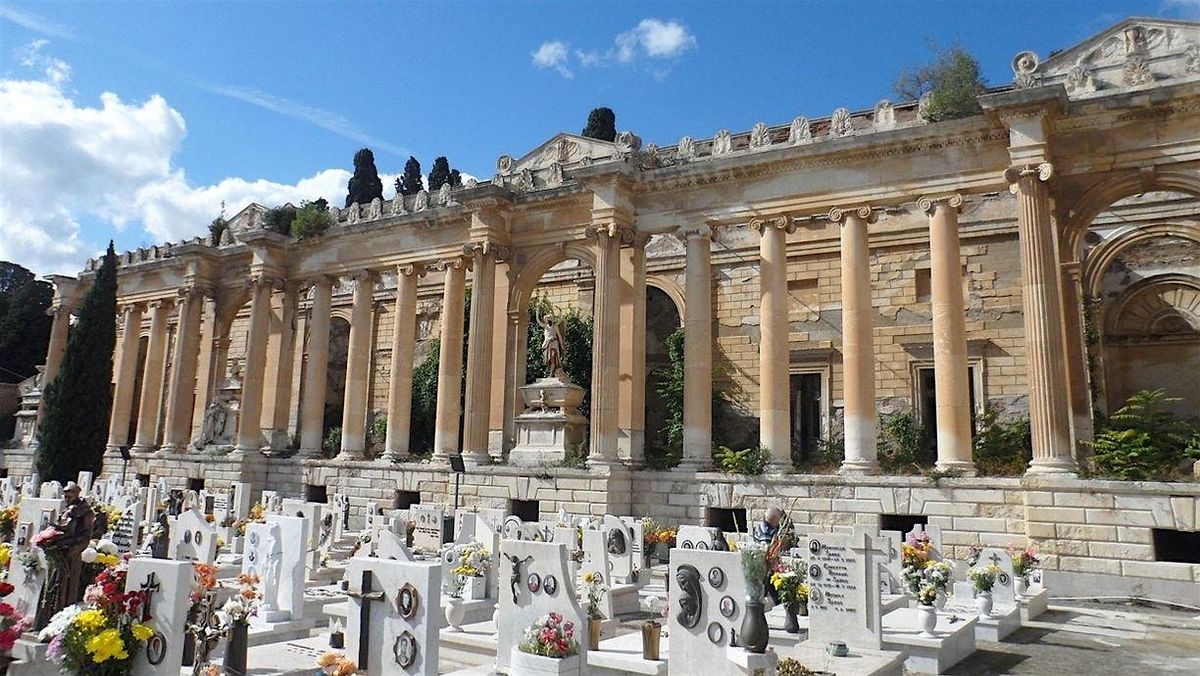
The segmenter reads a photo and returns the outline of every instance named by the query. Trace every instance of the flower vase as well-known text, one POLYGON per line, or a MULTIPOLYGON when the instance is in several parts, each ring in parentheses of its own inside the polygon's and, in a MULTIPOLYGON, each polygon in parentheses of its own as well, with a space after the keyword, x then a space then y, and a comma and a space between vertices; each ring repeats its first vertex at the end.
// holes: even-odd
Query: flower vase
POLYGON ((485 576, 472 576, 464 578, 462 593, 463 600, 480 600, 486 598, 487 586, 485 576))
POLYGON ((807 601, 798 604, 798 615, 805 617, 809 615, 809 610, 807 601))
POLYGON ((184 634, 182 649, 182 666, 189 667, 195 665, 195 636, 189 631, 184 634))
POLYGON ((921 631, 920 636, 928 638, 935 636, 934 630, 937 624, 937 609, 932 605, 919 604, 917 607, 918 625, 921 631))
POLYGON ((233 622, 228 631, 228 640, 223 663, 225 673, 231 676, 243 676, 246 672, 248 644, 248 623, 242 622, 233 622))
POLYGON ((946 593, 942 590, 938 590, 935 598, 934 607, 939 611, 944 609, 948 598, 946 593))
POLYGON ((601 636, 602 619, 598 619, 588 618, 588 645, 590 650, 598 650, 601 636))
POLYGON ((1018 596, 1025 596, 1028 590, 1028 580, 1023 576, 1014 576, 1014 593, 1018 596))
POLYGON ((794 634, 798 634, 800 630, 798 622, 799 603, 789 603, 785 605, 785 621, 783 629, 787 633, 794 634))
POLYGON ((741 644, 749 653, 764 654, 769 640, 769 629, 762 600, 746 601, 739 638, 741 644))
POLYGON ((993 609, 993 598, 991 590, 979 591, 976 597, 976 603, 979 615, 982 617, 991 617, 993 609))
POLYGON ((655 548, 655 558, 661 562, 669 562, 670 548, 667 543, 656 543, 655 548))
POLYGON ((466 617, 466 610, 463 599, 450 598, 445 608, 445 614, 448 626, 455 630, 460 630, 463 623, 466 617))
POLYGON ((660 645, 662 624, 650 620, 642 625, 642 659, 650 661, 658 661, 660 658, 660 645))

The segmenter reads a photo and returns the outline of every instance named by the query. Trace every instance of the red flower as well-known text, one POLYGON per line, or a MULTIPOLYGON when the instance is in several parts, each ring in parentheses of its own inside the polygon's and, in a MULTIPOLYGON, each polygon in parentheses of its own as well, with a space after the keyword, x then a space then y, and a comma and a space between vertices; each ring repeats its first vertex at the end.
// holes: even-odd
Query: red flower
POLYGON ((15 590, 15 586, 7 582, 0 581, 0 597, 6 596, 15 590))

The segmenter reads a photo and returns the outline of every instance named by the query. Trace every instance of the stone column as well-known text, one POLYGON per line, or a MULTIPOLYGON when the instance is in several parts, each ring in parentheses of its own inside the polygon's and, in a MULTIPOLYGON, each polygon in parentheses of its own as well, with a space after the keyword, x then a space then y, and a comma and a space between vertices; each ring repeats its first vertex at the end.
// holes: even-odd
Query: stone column
POLYGON ((397 284, 391 352, 391 371, 389 387, 385 457, 395 463, 408 457, 410 448, 410 437, 413 367, 416 332, 417 291, 419 279, 424 273, 424 264, 417 263, 397 266, 397 284))
POLYGON ((1010 167, 1004 174, 1017 198, 1019 235, 1021 253, 1022 296, 1029 385, 1029 403, 1033 458, 1028 471, 1035 474, 1074 473, 1077 465, 1073 459, 1068 412, 1069 391, 1067 387, 1062 305, 1055 226, 1051 218, 1049 197, 1045 183, 1053 173, 1050 163, 1010 167))
POLYGON ((930 218, 931 297, 937 434, 937 470, 972 475, 976 472, 972 459, 971 419, 962 270, 957 215, 963 201, 959 194, 934 198, 922 197, 917 204, 930 218))
POLYGON ((130 422, 134 402, 133 398, 138 366, 138 362, 142 316, 142 305, 135 303, 128 303, 122 308, 123 318, 122 332, 117 352, 118 358, 107 449, 108 453, 116 453, 120 447, 127 446, 130 422))
POLYGON ((322 455, 323 425, 328 371, 332 288, 333 280, 323 275, 313 279, 313 301, 311 309, 307 366, 305 371, 302 397, 300 453, 302 457, 316 457, 322 455))
POLYGON ((646 366, 646 269, 645 246, 649 236, 639 233, 634 236, 631 246, 620 249, 621 265, 620 293, 621 297, 620 315, 619 424, 618 448, 620 457, 636 467, 644 464, 646 366))
POLYGON ((48 311, 53 317, 42 382, 45 386, 51 383, 58 374, 68 341, 71 310, 63 304, 57 304, 48 311))
POLYGON ((795 230, 790 217, 781 216, 764 219, 753 219, 749 226, 760 233, 760 297, 759 388, 760 443, 771 452, 771 465, 779 467, 791 465, 790 361, 789 340, 790 325, 787 292, 787 267, 786 236, 795 230))
POLYGON ((347 361, 347 371, 342 423, 341 453, 347 457, 362 455, 366 447, 366 421, 369 392, 369 385, 373 330, 373 292, 376 279, 372 272, 362 271, 352 276, 355 284, 351 316, 347 361))
POLYGON ((508 360, 506 366, 506 386, 504 396, 504 442, 501 455, 505 455, 510 451, 515 438, 515 417, 524 411, 523 399, 519 388, 526 384, 526 355, 528 347, 528 306, 519 310, 507 311, 506 332, 506 347, 508 360))
POLYGON ((497 258, 503 253, 494 243, 485 241, 469 246, 472 259, 472 300, 470 310, 470 326, 467 357, 466 394, 462 451, 465 458, 477 464, 490 462, 488 432, 490 419, 493 337, 493 316, 495 308, 496 273, 497 258))
POLYGON ((214 374, 217 336, 216 300, 211 298, 203 300, 200 331, 199 350, 197 363, 195 397, 189 435, 194 443, 199 441, 199 437, 202 432, 205 413, 209 406, 218 375, 214 374))
POLYGON ((842 349, 844 392, 844 431, 845 459, 840 468, 843 474, 879 472, 876 442, 875 359, 873 340, 873 310, 870 275, 869 238, 868 226, 875 218, 869 205, 850 210, 832 209, 829 219, 840 224, 840 250, 842 310, 842 349))
POLYGON ((594 303, 593 371, 591 393, 590 446, 588 464, 602 466, 617 463, 619 338, 619 275, 620 271, 619 248, 622 238, 629 242, 632 231, 614 224, 589 227, 589 233, 596 238, 595 298, 594 303))
POLYGON ((1072 422, 1072 448, 1077 448, 1080 440, 1091 439, 1094 433, 1090 383, 1092 376, 1088 368, 1086 338, 1084 331, 1083 300, 1086 296, 1082 287, 1082 267, 1078 259, 1070 262, 1060 263, 1062 278, 1065 357, 1067 372, 1067 385, 1070 392, 1069 414, 1072 422))
POLYGON ((506 428, 506 384, 508 380, 508 358, 511 351, 510 345, 508 304, 510 296, 510 281, 511 265, 504 261, 498 261, 496 271, 496 288, 493 313, 492 336, 493 344, 492 349, 490 417, 488 439, 488 448, 494 462, 503 462, 506 428))
POLYGON ((272 311, 271 332, 267 354, 267 380, 264 385, 264 406, 262 419, 268 435, 268 443, 271 453, 285 452, 290 444, 287 433, 292 389, 293 359, 296 344, 297 316, 299 285, 293 281, 283 284, 282 292, 275 295, 272 311))
POLYGON ((712 401, 713 397, 712 338, 712 317, 711 228, 703 223, 680 227, 679 234, 686 241, 684 345, 683 453, 681 467, 695 470, 705 468, 712 465, 712 401))
POLYGON ((436 404, 434 454, 436 460, 444 461, 451 455, 460 454, 459 436, 461 417, 461 399, 464 331, 463 314, 465 298, 465 274, 469 260, 460 256, 443 261, 439 264, 444 271, 444 282, 441 315, 441 336, 439 350, 439 379, 436 404))
POLYGON ((262 447, 262 409, 266 371, 265 357, 270 328, 270 317, 272 297, 277 281, 259 275, 250 281, 251 296, 250 317, 243 368, 243 376, 238 428, 236 442, 236 453, 259 452, 262 447))
POLYGON ((205 298, 202 290, 192 287, 180 291, 178 299, 178 323, 167 405, 163 448, 159 450, 166 452, 185 452, 190 436, 196 383, 196 372, 200 341, 200 320, 205 298))
POLYGON ((151 326, 143 374, 141 398, 135 440, 132 450, 136 453, 147 453, 152 451, 157 444, 157 433, 163 393, 163 385, 168 334, 168 318, 171 308, 171 300, 161 299, 150 302, 150 314, 151 326))

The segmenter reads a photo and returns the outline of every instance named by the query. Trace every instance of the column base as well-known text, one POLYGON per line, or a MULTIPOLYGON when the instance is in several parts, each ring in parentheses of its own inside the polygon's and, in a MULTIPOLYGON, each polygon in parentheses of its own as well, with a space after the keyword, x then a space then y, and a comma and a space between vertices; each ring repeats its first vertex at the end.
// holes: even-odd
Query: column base
POLYGON ((184 444, 167 443, 159 447, 155 455, 167 455, 185 453, 188 447, 184 444))
POLYGON ((714 464, 710 461, 707 462, 701 459, 692 459, 684 458, 674 469, 683 471, 696 472, 710 471, 714 468, 714 464))
POLYGON ((938 461, 935 465, 935 470, 942 473, 966 477, 973 477, 977 475, 977 470, 973 462, 967 461, 954 460, 952 461, 938 461))
POLYGON ((138 456, 138 455, 145 456, 152 455, 157 449, 157 447, 152 445, 140 445, 136 444, 130 447, 129 451, 131 455, 138 456))
POLYGON ((597 458, 589 457, 586 462, 587 467, 590 469, 610 469, 621 464, 619 460, 620 459, 603 457, 597 458))
POLYGON ((881 469, 879 464, 876 460, 860 459, 845 459, 839 468, 838 474, 843 475, 876 475, 881 473, 881 469))
POLYGON ((322 459, 323 453, 323 449, 319 448, 311 449, 300 448, 293 457, 302 460, 313 460, 322 459))
POLYGON ((393 464, 407 461, 412 457, 406 452, 385 452, 379 459, 379 461, 393 464))
POLYGON ((465 463, 474 466, 488 465, 492 464, 492 456, 485 450, 483 451, 463 451, 462 456, 465 463))
POLYGON ((1074 459, 1064 458, 1034 458, 1027 469, 1026 474, 1039 475, 1052 475, 1069 477, 1073 477, 1077 476, 1077 465, 1074 459))

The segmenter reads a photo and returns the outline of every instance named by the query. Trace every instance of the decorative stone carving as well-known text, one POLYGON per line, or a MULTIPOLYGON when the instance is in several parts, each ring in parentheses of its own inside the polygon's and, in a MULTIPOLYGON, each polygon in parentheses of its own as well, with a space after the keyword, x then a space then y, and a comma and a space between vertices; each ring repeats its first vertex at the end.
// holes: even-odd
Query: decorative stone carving
POLYGON ((404 202, 404 196, 398 192, 391 203, 391 215, 402 215, 406 213, 404 202))
POLYGON ((1093 75, 1090 69, 1081 62, 1078 63, 1068 72, 1066 80, 1066 87, 1069 92, 1090 93, 1097 91, 1097 86, 1093 75))
POLYGON ((790 126, 788 140, 791 145, 798 145, 804 143, 810 142, 812 138, 810 124, 807 118, 802 115, 793 119, 790 126))
POLYGON ((438 189, 437 202, 439 206, 445 206, 451 203, 451 187, 449 183, 445 183, 438 189))
POLYGON ((918 101, 918 118, 923 122, 928 122, 929 108, 931 101, 931 92, 927 92, 921 96, 918 101))
POLYGON ((732 151, 732 142, 730 132, 727 130, 721 129, 714 137, 712 144, 712 148, 711 155, 716 156, 727 154, 732 151))
POLYGON ((528 168, 522 170, 518 176, 516 186, 519 191, 526 192, 532 191, 534 188, 534 183, 532 173, 528 168))
POLYGON ((829 131, 829 135, 833 137, 843 137, 848 135, 853 131, 850 112, 845 107, 840 107, 834 111, 831 117, 829 131))
POLYGON ((1035 74, 1040 63, 1037 54, 1031 51, 1024 51, 1017 54, 1012 61, 1012 68, 1014 75, 1014 87, 1020 89, 1033 87, 1036 83, 1037 78, 1035 74))
POLYGON ((762 122, 758 122, 753 127, 750 133, 749 143, 751 150, 760 150, 770 147, 770 136, 768 126, 762 122))
POLYGON ((506 155, 501 155, 497 161, 497 173, 502 176, 509 176, 512 172, 514 159, 510 156, 506 155))
POLYGON ((554 161, 550 166, 550 173, 547 182, 550 187, 554 187, 561 186, 564 182, 564 176, 561 162, 554 161))
POLYGON ((467 179, 464 183, 464 187, 469 188, 475 188, 478 184, 478 180, 472 177, 467 179))
POLYGON ((1144 57, 1136 55, 1128 58, 1123 67, 1123 80, 1125 84, 1132 86, 1138 86, 1152 82, 1154 78, 1144 57))
POLYGON ((352 224, 358 223, 361 219, 361 210, 360 206, 357 202, 353 202, 348 209, 347 223, 352 224))
POLYGON ((1189 73, 1200 73, 1200 43, 1192 43, 1187 46, 1184 52, 1185 59, 1184 70, 1189 73))
POLYGON ((641 154, 641 166, 646 169, 652 169, 660 166, 661 162, 659 155, 659 147, 652 143, 647 145, 641 154))
POLYGON ((695 158, 696 152, 695 140, 689 136, 683 136, 678 143, 676 153, 676 159, 683 161, 689 161, 695 158))
POLYGON ((382 198, 376 197, 370 202, 367 213, 366 220, 376 220, 382 216, 382 198))
POLYGON ((894 128, 896 123, 894 106, 890 101, 885 99, 878 102, 874 108, 873 121, 874 128, 877 130, 885 130, 894 128))
MULTIPOLYGON (((328 211, 332 220, 336 224, 339 219, 341 214, 341 210, 336 206, 331 204, 328 208, 328 211)), ((222 239, 225 240, 226 239, 223 235, 222 239)))
POLYGON ((419 212, 424 210, 428 207, 429 201, 429 193, 425 190, 420 190, 416 195, 414 205, 414 211, 419 212))
POLYGON ((633 133, 628 131, 624 131, 617 134, 614 142, 617 150, 622 155, 628 155, 640 150, 642 141, 640 137, 633 133))

